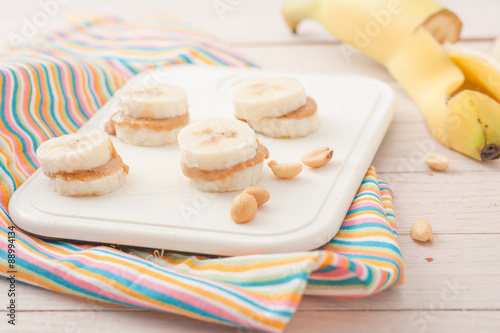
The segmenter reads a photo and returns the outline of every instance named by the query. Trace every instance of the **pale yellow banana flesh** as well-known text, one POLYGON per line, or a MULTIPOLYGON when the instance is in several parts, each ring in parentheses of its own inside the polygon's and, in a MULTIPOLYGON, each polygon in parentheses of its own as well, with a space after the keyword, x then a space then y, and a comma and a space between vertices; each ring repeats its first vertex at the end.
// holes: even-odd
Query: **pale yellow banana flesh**
POLYGON ((286 21, 293 31, 304 17, 318 20, 337 38, 356 47, 383 64, 408 92, 423 112, 429 130, 436 139, 446 146, 478 160, 490 160, 500 157, 500 71, 488 61, 484 61, 467 53, 447 53, 439 43, 446 41, 455 42, 459 35, 461 24, 456 16, 432 0, 402 0, 398 1, 384 0, 318 0, 312 1, 286 4, 283 11, 286 21))
POLYGON ((465 76, 466 80, 456 93, 467 89, 479 91, 489 96, 497 101, 500 101, 500 64, 494 60, 482 55, 455 47, 448 47, 447 52, 449 57, 462 72, 465 76))

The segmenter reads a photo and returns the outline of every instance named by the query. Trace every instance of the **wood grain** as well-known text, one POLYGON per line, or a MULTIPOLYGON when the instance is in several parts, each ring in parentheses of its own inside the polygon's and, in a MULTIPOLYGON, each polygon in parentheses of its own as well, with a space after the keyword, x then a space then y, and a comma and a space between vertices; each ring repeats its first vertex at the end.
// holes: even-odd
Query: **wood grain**
MULTIPOLYGON (((460 311, 424 310, 422 311, 341 311, 336 312, 314 311, 299 311, 285 330, 286 333, 305 332, 325 332, 348 333, 357 332, 361 322, 364 327, 369 327, 372 333, 402 332, 411 333, 434 332, 445 333, 468 332, 498 332, 500 325, 499 315, 497 311, 460 311)), ((46 333, 62 332, 67 333, 79 332, 83 333, 92 332, 113 332, 128 333, 135 333, 139 331, 145 331, 149 333, 164 332, 192 332, 255 333, 259 331, 242 328, 220 326, 213 324, 195 321, 179 316, 154 312, 132 311, 126 313, 114 311, 104 312, 78 312, 53 311, 49 312, 34 312, 21 320, 16 328, 6 327, 0 323, 1 332, 46 333)))
MULTIPOLYGON (((135 19, 161 11, 168 12, 226 40, 239 52, 263 67, 291 71, 313 71, 334 74, 359 74, 378 78, 391 86, 398 96, 399 106, 389 131, 374 160, 380 178, 389 182, 395 189, 394 204, 397 218, 400 246, 405 260, 405 282, 400 286, 365 299, 337 299, 305 296, 286 332, 466 332, 500 332, 500 162, 479 163, 441 146, 429 135, 417 106, 385 69, 374 61, 344 45, 326 33, 318 23, 310 21, 302 23, 299 35, 291 35, 279 15, 282 1, 251 0, 241 2, 221 17, 214 8, 215 1, 193 0, 188 2, 155 0, 142 0, 140 6, 135 2, 113 0, 107 1, 88 0, 79 2, 73 1, 61 7, 47 25, 39 29, 39 36, 59 26, 70 12, 89 12, 135 19), (421 217, 431 222, 436 240, 429 244, 417 243, 408 236, 412 222, 421 217), (432 149, 450 157, 450 167, 443 173, 431 172, 421 160, 422 155, 432 149)), ((5 317, 0 323, 0 332, 136 332, 142 330, 149 332, 251 332, 247 330, 204 323, 176 315, 138 310, 61 294, 19 283, 17 299, 18 309, 18 325, 14 328, 6 324, 5 317)), ((500 30, 500 3, 496 0, 480 0, 473 3, 465 0, 442 0, 443 4, 459 15, 464 23, 462 46, 486 53, 500 30)), ((7 4, 9 10, 0 11, 0 46, 8 47, 8 33, 19 33, 23 19, 32 17, 40 8, 37 0, 25 0, 7 4)), ((0 316, 5 316, 7 282, 2 279, 0 285, 0 316)))
MULTIPOLYGON (((74 13, 89 13, 116 16, 130 21, 161 12, 169 14, 189 22, 195 23, 198 27, 235 45, 254 45, 329 43, 338 43, 335 38, 328 34, 318 22, 307 20, 300 24, 300 33, 296 36, 292 35, 281 18, 281 8, 284 1, 277 1, 255 0, 250 1, 236 0, 231 1, 223 0, 216 1, 192 0, 188 2, 153 0, 143 0, 140 5, 133 1, 110 0, 106 1, 89 0, 85 1, 66 1, 65 5, 60 5, 47 23, 38 28, 38 34, 42 35, 62 25, 67 15, 74 13), (217 5, 220 1, 224 4, 231 4, 228 9, 223 11, 217 10, 217 5)), ((472 6, 469 1, 441 0, 442 4, 456 13, 464 23, 461 37, 466 40, 491 40, 500 33, 500 6, 497 0, 477 0, 472 6), (474 20, 478 20, 478 24, 471 24, 474 20)), ((20 33, 23 23, 23 18, 30 20, 38 12, 42 10, 38 0, 24 0, 7 4, 8 10, 4 10, 0 15, 0 31, 4 32, 0 37, 0 45, 8 45, 9 40, 7 36, 9 32, 20 33)))

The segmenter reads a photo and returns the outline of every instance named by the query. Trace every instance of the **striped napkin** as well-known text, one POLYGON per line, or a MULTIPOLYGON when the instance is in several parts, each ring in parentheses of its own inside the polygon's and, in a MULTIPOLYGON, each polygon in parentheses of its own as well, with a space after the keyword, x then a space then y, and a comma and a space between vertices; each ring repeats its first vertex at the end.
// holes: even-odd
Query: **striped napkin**
POLYGON ((133 24, 106 17, 75 17, 68 27, 16 49, 0 62, 0 274, 7 276, 14 272, 17 280, 56 291, 129 306, 180 314, 201 320, 274 332, 282 331, 296 310, 303 294, 348 297, 365 297, 401 283, 403 276, 402 258, 398 245, 392 203, 392 191, 388 185, 379 181, 373 167, 369 169, 337 236, 317 251, 307 252, 222 258, 213 258, 147 251, 132 248, 122 249, 104 245, 90 245, 39 239, 14 228, 16 239, 12 240, 12 223, 7 210, 10 194, 39 167, 34 153, 38 145, 49 138, 76 131, 133 75, 152 68, 186 63, 208 65, 253 66, 214 37, 167 16, 158 15, 133 24), (15 244, 15 261, 11 250, 9 258, 9 244, 15 244))

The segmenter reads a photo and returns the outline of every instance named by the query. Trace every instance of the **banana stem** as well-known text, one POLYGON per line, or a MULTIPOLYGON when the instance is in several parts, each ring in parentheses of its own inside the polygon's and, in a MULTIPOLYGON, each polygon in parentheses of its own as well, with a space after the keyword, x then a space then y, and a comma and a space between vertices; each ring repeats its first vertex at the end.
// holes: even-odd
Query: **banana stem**
POLYGON ((500 145, 492 144, 487 144, 481 151, 481 160, 483 161, 487 161, 494 160, 500 158, 500 145))

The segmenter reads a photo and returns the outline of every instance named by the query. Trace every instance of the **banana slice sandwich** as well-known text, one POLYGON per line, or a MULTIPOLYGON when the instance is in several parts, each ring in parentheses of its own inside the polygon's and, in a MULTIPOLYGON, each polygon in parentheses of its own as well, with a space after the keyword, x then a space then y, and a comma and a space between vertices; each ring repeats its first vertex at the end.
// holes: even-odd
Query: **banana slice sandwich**
POLYGON ((295 79, 282 77, 261 77, 246 80, 240 83, 233 88, 232 97, 236 118, 246 122, 257 132, 270 137, 279 138, 294 138, 307 136, 317 131, 320 125, 320 121, 317 112, 317 105, 315 101, 306 95, 303 85, 295 79))
POLYGON ((36 153, 43 173, 51 179, 53 187, 58 195, 76 197, 104 195, 117 190, 124 184, 129 168, 124 163, 116 151, 108 135, 100 130, 94 130, 87 132, 70 134, 51 139, 41 144, 36 153))
POLYGON ((248 124, 234 119, 212 118, 186 126, 179 134, 178 139, 181 155, 181 166, 183 174, 191 179, 194 186, 200 190, 208 192, 218 192, 239 191, 258 183, 261 177, 264 158, 269 158, 269 153, 266 147, 258 143, 254 132, 248 124))
POLYGON ((141 86, 130 88, 126 88, 118 92, 117 96, 118 102, 118 111, 112 116, 105 129, 108 134, 115 135, 122 141, 129 144, 143 146, 158 146, 167 145, 176 142, 178 133, 189 122, 189 118, 187 96, 184 90, 180 87, 168 84, 156 84, 158 85, 141 86))

